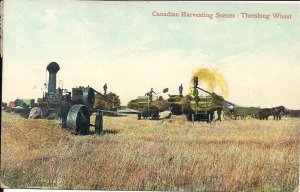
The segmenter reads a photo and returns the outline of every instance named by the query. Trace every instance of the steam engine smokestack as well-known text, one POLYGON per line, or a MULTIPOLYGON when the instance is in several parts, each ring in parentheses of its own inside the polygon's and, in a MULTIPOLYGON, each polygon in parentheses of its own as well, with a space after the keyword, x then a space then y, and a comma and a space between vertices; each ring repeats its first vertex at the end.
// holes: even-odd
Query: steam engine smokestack
POLYGON ((59 65, 55 62, 51 62, 47 67, 47 69, 49 72, 48 90, 48 97, 52 98, 51 97, 56 93, 56 74, 60 69, 59 65))

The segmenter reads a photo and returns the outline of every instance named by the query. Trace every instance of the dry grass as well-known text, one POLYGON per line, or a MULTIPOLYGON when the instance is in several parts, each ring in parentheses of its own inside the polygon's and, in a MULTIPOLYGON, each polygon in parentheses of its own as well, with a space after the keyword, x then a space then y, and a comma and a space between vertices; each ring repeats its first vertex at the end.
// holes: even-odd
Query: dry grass
POLYGON ((172 119, 162 121, 138 120, 134 117, 104 117, 104 134, 100 136, 91 135, 85 136, 75 136, 60 128, 58 121, 38 120, 25 120, 11 114, 3 113, 2 118, 1 141, 1 179, 5 185, 14 188, 24 188, 37 186, 64 189, 91 189, 114 190, 157 190, 220 191, 292 191, 298 183, 299 171, 299 141, 300 119, 284 119, 280 121, 239 120, 235 121, 215 122, 211 124, 187 122, 184 117, 172 117, 172 119))

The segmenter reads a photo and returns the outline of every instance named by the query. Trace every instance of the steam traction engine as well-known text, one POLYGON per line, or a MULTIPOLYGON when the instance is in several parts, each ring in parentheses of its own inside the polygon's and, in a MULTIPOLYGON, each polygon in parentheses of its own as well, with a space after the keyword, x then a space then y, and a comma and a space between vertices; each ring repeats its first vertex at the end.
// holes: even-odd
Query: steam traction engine
POLYGON ((57 73, 60 69, 59 65, 55 62, 51 62, 47 67, 47 71, 49 72, 49 77, 48 84, 44 84, 47 89, 47 90, 44 94, 43 92, 43 97, 37 99, 37 105, 39 109, 33 108, 30 114, 29 118, 40 118, 55 119, 59 117, 60 109, 62 102, 63 101, 70 100, 71 94, 70 92, 69 92, 65 89, 58 87, 56 90, 56 75, 57 73))
POLYGON ((94 108, 95 98, 95 92, 99 98, 100 97, 109 102, 116 103, 90 87, 80 87, 72 89, 72 93, 65 89, 59 87, 56 90, 56 75, 60 68, 56 62, 52 62, 46 67, 49 72, 48 91, 44 95, 43 93, 43 98, 38 98, 38 107, 40 110, 33 109, 33 113, 39 111, 41 112, 41 118, 56 119, 54 118, 60 117, 62 121, 62 127, 69 130, 75 134, 80 134, 84 135, 89 133, 90 126, 95 126, 95 133, 98 134, 102 132, 103 126, 103 113, 116 114, 116 112, 107 110, 98 109, 94 108), (90 118, 93 113, 96 113, 96 116, 94 124, 90 124, 90 118))
MULTIPOLYGON (((77 134, 85 135, 89 133, 90 126, 94 126, 95 128, 95 132, 96 134, 100 134, 102 132, 103 128, 103 113, 114 113, 116 112, 96 109, 93 108, 95 99, 95 92, 99 94, 100 94, 92 88, 90 87, 85 87, 87 88, 82 88, 82 96, 80 100, 80 95, 75 96, 71 99, 76 98, 76 99, 77 104, 71 106, 66 116, 62 117, 62 121, 65 121, 66 121, 65 125, 64 122, 62 124, 63 127, 66 128, 72 132, 72 133, 77 134), (90 118, 93 113, 97 113, 96 114, 94 125, 90 123, 90 118)), ((68 103, 64 104, 68 106, 68 103)))

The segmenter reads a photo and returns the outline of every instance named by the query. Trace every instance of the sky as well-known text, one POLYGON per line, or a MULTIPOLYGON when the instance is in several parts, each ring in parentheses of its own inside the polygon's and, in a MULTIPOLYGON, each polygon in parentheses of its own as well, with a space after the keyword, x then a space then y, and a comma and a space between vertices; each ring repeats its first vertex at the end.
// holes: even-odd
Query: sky
POLYGON ((184 89, 184 95, 188 93, 192 72, 201 66, 216 70, 221 73, 226 81, 229 93, 228 100, 242 106, 250 106, 271 107, 283 105, 291 109, 300 109, 300 53, 300 5, 295 3, 237 3, 205 2, 108 2, 86 1, 31 1, 11 0, 4 2, 3 76, 2 95, 3 101, 10 101, 19 98, 37 98, 42 96, 44 90, 44 83, 48 81, 47 66, 50 62, 57 62, 60 66, 60 70, 57 74, 57 82, 62 79, 64 88, 71 90, 72 87, 88 85, 101 92, 104 84, 108 83, 108 92, 112 91, 119 95, 123 106, 139 95, 143 95, 152 88, 157 92, 169 87, 169 94, 178 94, 178 87, 182 82, 184 89), (183 12, 199 14, 205 13, 218 14, 234 14, 235 18, 180 17, 153 16, 154 11, 160 13, 179 13, 183 12), (242 18, 240 13, 257 14, 270 14, 270 19, 258 18, 242 18), (292 19, 273 19, 273 13, 279 13, 292 16, 292 19))

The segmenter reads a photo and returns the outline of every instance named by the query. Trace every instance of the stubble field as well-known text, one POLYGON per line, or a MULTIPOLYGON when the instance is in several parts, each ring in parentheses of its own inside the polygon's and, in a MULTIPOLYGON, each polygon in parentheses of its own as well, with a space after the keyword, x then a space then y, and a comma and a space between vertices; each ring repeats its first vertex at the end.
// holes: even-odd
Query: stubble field
POLYGON ((88 189, 111 190, 152 190, 221 191, 292 191, 299 183, 299 143, 300 119, 285 118, 281 121, 240 120, 208 123, 189 122, 182 116, 174 116, 170 119, 157 121, 143 120, 137 120, 136 116, 120 117, 104 117, 104 133, 100 135, 76 136, 67 131, 60 128, 59 121, 39 120, 31 120, 23 119, 15 115, 2 112, 1 145, 1 181, 10 188, 29 188, 40 187, 60 189, 88 189))

